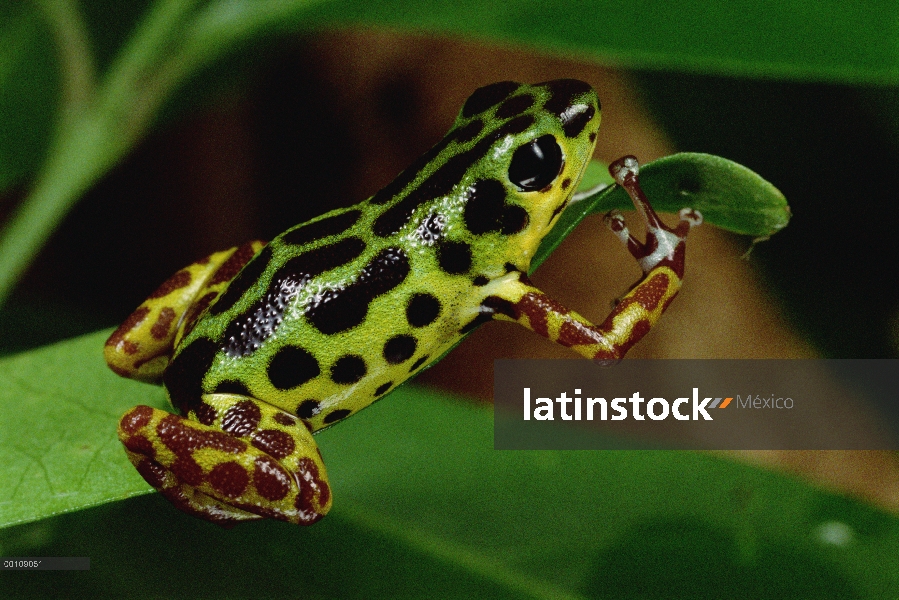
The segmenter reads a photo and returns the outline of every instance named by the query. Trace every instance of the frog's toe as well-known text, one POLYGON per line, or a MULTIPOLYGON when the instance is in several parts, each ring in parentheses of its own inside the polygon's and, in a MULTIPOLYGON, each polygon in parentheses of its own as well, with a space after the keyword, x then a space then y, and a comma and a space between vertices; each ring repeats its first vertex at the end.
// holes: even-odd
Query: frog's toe
POLYGON ((686 222, 690 228, 698 226, 703 223, 703 217, 701 213, 693 208, 685 207, 680 210, 678 214, 681 222, 686 222))
POLYGON ((150 457, 144 457, 135 463, 136 457, 129 452, 129 458, 146 481, 155 488, 170 502, 181 511, 228 528, 241 521, 261 519, 263 517, 236 508, 203 493, 191 486, 179 483, 172 472, 150 457))
POLYGON ((613 162, 609 167, 609 171, 616 181, 629 195, 646 226, 646 242, 641 242, 629 233, 620 214, 615 211, 606 216, 606 223, 626 246, 639 263, 645 275, 658 267, 668 267, 681 278, 684 272, 686 238, 691 228, 702 224, 702 215, 694 209, 686 208, 679 212, 680 221, 676 227, 672 228, 665 225, 654 211, 639 184, 639 163, 634 156, 625 156, 613 162))
POLYGON ((293 461, 290 470, 269 454, 252 444, 216 429, 188 419, 146 406, 137 406, 124 415, 119 424, 119 436, 131 461, 146 481, 184 512, 224 525, 246 520, 272 518, 305 525, 314 523, 326 515, 331 503, 330 489, 317 451, 293 461))

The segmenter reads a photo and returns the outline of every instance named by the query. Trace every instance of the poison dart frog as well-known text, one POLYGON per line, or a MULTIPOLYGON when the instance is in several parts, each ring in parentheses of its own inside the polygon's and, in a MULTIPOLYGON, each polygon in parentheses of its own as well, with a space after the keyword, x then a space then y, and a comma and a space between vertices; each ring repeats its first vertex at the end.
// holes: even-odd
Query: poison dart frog
POLYGON ((365 408, 436 359, 473 328, 492 319, 512 320, 590 359, 616 361, 651 328, 678 291, 683 276, 686 234, 702 217, 686 208, 677 227, 669 228, 659 220, 638 186, 636 158, 625 157, 610 167, 615 178, 628 191, 648 228, 645 244, 630 235, 620 214, 609 214, 606 221, 639 262, 645 275, 597 326, 538 290, 525 275, 539 244, 571 200, 593 152, 600 121, 600 103, 594 90, 585 82, 563 79, 532 85, 501 81, 478 89, 467 99, 448 134, 386 187, 356 206, 338 209, 287 230, 267 244, 256 241, 202 258, 167 279, 111 336, 105 346, 106 361, 117 374, 164 385, 177 415, 145 406, 134 407, 121 418, 117 433, 137 471, 180 510, 223 525, 265 517, 309 525, 327 514, 333 498, 313 434, 365 408))

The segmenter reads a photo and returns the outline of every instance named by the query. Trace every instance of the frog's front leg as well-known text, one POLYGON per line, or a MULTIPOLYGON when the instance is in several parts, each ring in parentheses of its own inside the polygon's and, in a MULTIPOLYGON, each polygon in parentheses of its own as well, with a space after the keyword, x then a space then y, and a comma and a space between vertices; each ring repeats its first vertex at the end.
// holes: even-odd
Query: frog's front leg
POLYGON ((238 247, 212 254, 180 270, 167 280, 136 309, 108 339, 104 348, 105 359, 112 370, 121 376, 158 384, 170 360, 176 343, 202 313, 218 296, 241 269, 265 244, 260 241, 253 241, 238 247))
POLYGON ((648 202, 638 183, 638 163, 634 157, 628 156, 613 162, 609 169, 616 181, 628 192, 647 226, 646 243, 641 243, 630 234, 620 213, 613 211, 606 216, 606 222, 638 261, 645 274, 617 304, 602 324, 595 325, 577 313, 566 308, 532 285, 523 273, 511 273, 498 282, 497 290, 485 300, 482 310, 493 313, 494 318, 515 321, 561 345, 568 347, 589 358, 602 361, 618 360, 651 329, 679 291, 684 272, 686 237, 691 227, 701 223, 702 216, 695 210, 684 209, 680 212, 681 222, 674 228, 669 228, 661 221, 648 202))
POLYGON ((273 518, 304 525, 312 524, 324 516, 331 507, 331 493, 321 456, 311 434, 303 421, 254 398, 233 394, 208 394, 183 417, 145 406, 137 406, 123 416, 119 425, 118 433, 130 460, 146 481, 184 512, 227 526, 239 521, 263 518, 273 518))

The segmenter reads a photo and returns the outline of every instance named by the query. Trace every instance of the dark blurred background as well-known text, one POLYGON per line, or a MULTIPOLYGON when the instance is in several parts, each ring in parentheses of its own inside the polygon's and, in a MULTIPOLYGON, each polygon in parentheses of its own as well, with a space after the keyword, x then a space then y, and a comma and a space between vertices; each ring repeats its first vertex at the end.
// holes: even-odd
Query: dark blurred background
MULTIPOLYGON (((164 112, 152 135, 82 199, 40 255, 0 316, 2 351, 11 352, 117 324, 172 272, 205 254, 255 238, 268 239, 292 225, 333 208, 358 202, 376 191, 443 135, 465 97, 478 85, 526 71, 574 72, 597 72, 601 81, 608 70, 454 41, 356 30, 324 33, 247 53, 190 84, 164 112)), ((646 71, 618 74, 667 140, 677 149, 718 154, 748 166, 782 189, 795 215, 788 228, 754 249, 749 262, 762 274, 757 286, 785 322, 822 355, 847 358, 896 357, 899 307, 894 263, 899 256, 894 224, 899 222, 897 129, 891 110, 897 106, 895 89, 783 82, 646 71)), ((706 302, 730 302, 711 293, 706 302)), ((745 249, 749 240, 734 240, 734 246, 745 249)))

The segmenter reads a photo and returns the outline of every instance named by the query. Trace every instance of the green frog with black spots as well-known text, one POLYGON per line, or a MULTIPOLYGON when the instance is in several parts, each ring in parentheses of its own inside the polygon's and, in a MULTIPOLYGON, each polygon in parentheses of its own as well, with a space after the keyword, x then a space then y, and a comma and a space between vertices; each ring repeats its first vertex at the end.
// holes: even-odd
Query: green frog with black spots
POLYGON ((638 188, 636 159, 625 157, 611 166, 617 181, 627 189, 647 223, 647 242, 641 243, 630 236, 620 215, 612 214, 606 220, 640 263, 645 274, 602 323, 596 326, 535 288, 525 275, 538 246, 570 201, 592 155, 600 122, 599 100, 588 83, 564 79, 533 85, 505 81, 477 89, 467 100, 451 130, 441 141, 377 194, 355 206, 339 209, 288 230, 267 244, 256 242, 211 255, 176 273, 145 301, 109 339, 104 350, 109 366, 120 375, 163 384, 180 416, 145 406, 133 407, 120 420, 119 436, 138 472, 181 510, 223 525, 267 517, 303 524, 315 523, 330 509, 332 498, 322 459, 312 434, 367 407, 433 361, 479 324, 494 319, 512 320, 593 360, 616 361, 649 330, 676 294, 683 276, 686 233, 701 217, 686 208, 674 230, 661 223, 638 188))

